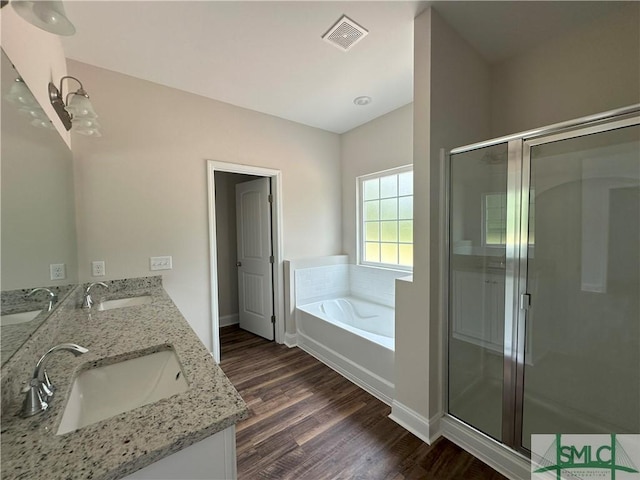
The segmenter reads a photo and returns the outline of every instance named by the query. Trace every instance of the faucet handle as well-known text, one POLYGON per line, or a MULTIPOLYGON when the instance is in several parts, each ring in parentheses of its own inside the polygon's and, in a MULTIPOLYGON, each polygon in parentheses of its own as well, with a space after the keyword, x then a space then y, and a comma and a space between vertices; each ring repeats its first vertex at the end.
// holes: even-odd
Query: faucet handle
POLYGON ((90 295, 86 293, 83 299, 82 308, 89 310, 90 310, 93 304, 93 301, 90 295))
POLYGON ((54 393, 55 388, 51 383, 45 369, 46 363, 50 355, 58 351, 68 351, 77 356, 88 352, 88 349, 79 345, 71 343, 65 343, 54 346, 50 349, 41 357, 37 363, 28 387, 22 392, 26 394, 23 404, 21 415, 23 417, 29 417, 42 412, 47 409, 54 393))
POLYGON ((94 282, 89 285, 86 289, 84 295, 82 307, 90 310, 93 304, 93 300, 90 293, 92 288, 97 285, 101 286, 107 289, 110 287, 105 283, 103 282, 94 282))
POLYGON ((33 378, 30 382, 30 384, 27 388, 27 394, 23 402, 21 416, 26 418, 35 415, 44 411, 48 408, 49 404, 44 397, 43 392, 41 388, 42 384, 37 378, 33 378))
POLYGON ((47 372, 44 368, 42 374, 41 386, 41 390, 44 395, 46 400, 50 399, 53 395, 55 390, 55 386, 51 382, 47 372))

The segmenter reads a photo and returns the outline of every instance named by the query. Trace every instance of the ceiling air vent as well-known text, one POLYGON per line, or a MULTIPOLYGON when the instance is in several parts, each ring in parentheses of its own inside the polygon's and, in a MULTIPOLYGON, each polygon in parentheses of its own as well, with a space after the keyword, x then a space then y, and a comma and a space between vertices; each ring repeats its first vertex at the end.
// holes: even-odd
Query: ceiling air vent
POLYGON ((343 51, 348 51, 368 34, 368 31, 350 19, 345 14, 321 37, 327 42, 333 45, 343 51))

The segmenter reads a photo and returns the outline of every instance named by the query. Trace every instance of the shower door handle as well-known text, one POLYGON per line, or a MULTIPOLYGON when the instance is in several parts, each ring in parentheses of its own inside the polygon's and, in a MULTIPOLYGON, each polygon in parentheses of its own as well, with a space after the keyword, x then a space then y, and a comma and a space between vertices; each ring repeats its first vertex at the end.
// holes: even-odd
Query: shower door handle
POLYGON ((520 299, 520 309, 523 310, 527 310, 530 308, 531 304, 531 298, 530 294, 521 294, 520 299))

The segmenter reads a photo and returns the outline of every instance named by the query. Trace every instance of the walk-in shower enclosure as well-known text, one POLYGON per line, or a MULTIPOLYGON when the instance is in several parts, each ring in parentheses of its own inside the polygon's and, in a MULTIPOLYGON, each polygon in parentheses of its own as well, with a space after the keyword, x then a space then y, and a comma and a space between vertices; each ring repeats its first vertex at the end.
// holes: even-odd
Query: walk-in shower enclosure
POLYGON ((448 269, 447 414, 526 456, 530 453, 532 433, 640 433, 640 224, 640 105, 534 131, 451 150, 448 160, 448 269))

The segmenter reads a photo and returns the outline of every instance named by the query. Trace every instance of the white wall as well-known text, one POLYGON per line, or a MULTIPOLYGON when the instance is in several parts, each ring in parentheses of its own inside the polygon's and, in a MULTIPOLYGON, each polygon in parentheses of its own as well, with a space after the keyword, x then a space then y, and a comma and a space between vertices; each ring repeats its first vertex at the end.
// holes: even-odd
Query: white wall
MULTIPOLYGON (((66 143, 70 146, 70 137, 49 101, 48 84, 51 80, 58 88, 60 79, 67 74, 66 61, 59 36, 40 29, 23 20, 9 4, 0 10, 1 36, 2 49, 6 52, 9 58, 31 91, 66 143)), ((90 91, 90 86, 86 87, 90 91)))
POLYGON ((640 102, 640 69, 637 64, 640 57, 640 2, 627 2, 625 6, 584 27, 548 41, 544 41, 531 50, 492 67, 492 137, 501 136, 634 104, 640 102))
POLYGON ((173 255, 173 270, 164 273, 165 288, 205 345, 211 348, 211 332, 206 159, 225 161, 282 170, 284 257, 289 259, 336 254, 341 248, 340 140, 337 135, 73 61, 69 61, 69 71, 91 86, 92 101, 99 116, 103 137, 95 139, 74 138, 78 216, 78 234, 80 281, 98 280, 90 276, 90 262, 97 259, 106 261, 106 280, 149 275, 149 256, 173 255))
POLYGON ((349 255, 351 263, 357 263, 356 214, 357 205, 356 192, 356 177, 401 166, 412 164, 413 104, 409 104, 341 135, 342 183, 342 207, 343 251, 349 255))
MULTIPOLYGON (((488 138, 490 113, 490 70, 482 57, 447 24, 443 21, 435 10, 429 9, 416 18, 414 26, 414 133, 413 146, 414 168, 414 267, 413 282, 401 281, 396 283, 396 396, 394 403, 394 417, 401 417, 403 411, 411 411, 427 421, 437 416, 441 410, 441 356, 440 287, 439 283, 441 255, 440 248, 440 214, 442 203, 439 198, 440 186, 440 150, 488 138)), ((423 434, 428 437, 434 434, 427 429, 423 434)))

